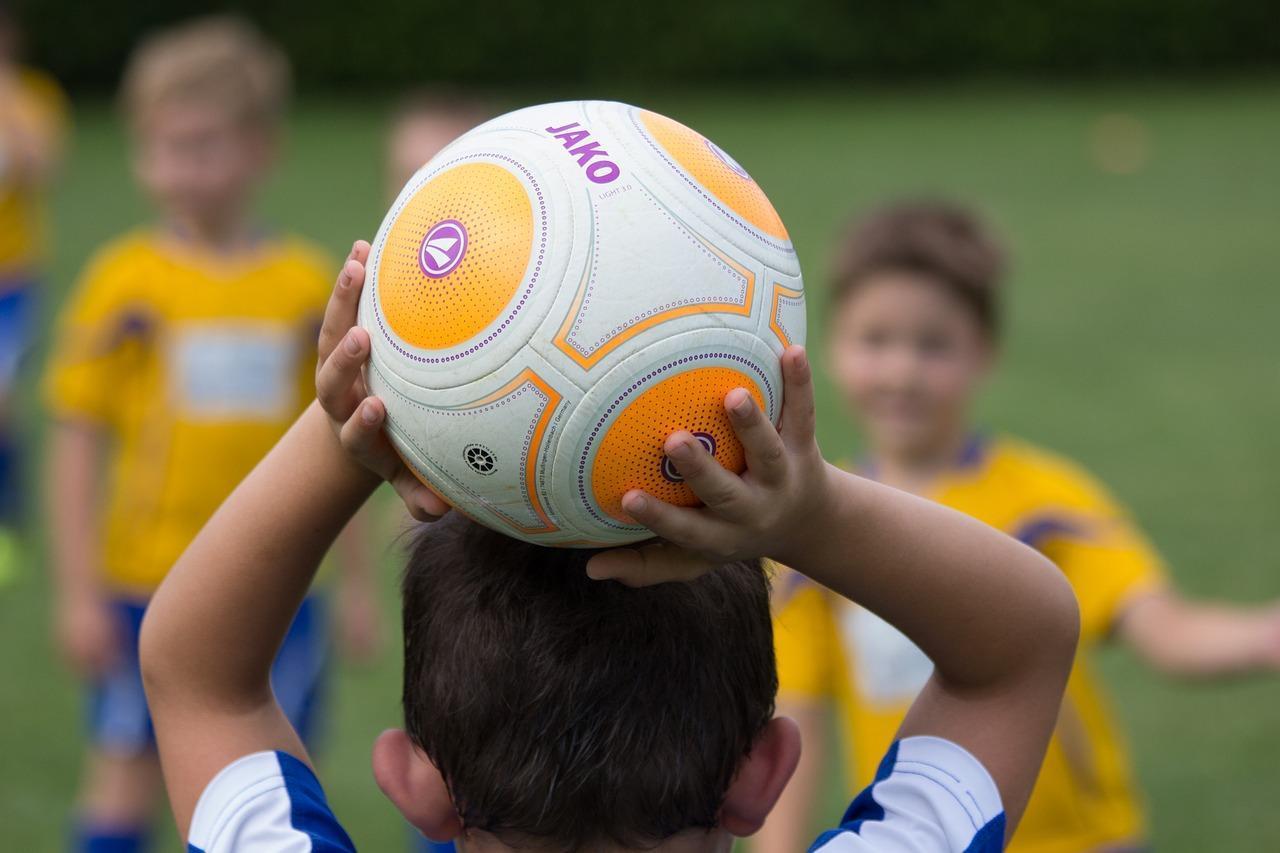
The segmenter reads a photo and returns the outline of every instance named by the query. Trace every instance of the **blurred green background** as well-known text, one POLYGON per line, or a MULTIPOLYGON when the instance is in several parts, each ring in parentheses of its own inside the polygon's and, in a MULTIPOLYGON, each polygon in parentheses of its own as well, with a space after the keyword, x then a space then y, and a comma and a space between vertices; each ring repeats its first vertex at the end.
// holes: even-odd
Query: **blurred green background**
MULTIPOLYGON (((975 203, 1008 239, 1014 258, 1004 364, 982 403, 982 421, 1075 457, 1111 485, 1166 554, 1177 582, 1192 594, 1252 602, 1280 595, 1280 561, 1274 555, 1280 498, 1280 102, 1280 35, 1274 3, 1249 0, 1211 4, 1172 0, 936 2, 655 2, 632 8, 575 2, 552 6, 509 1, 451 6, 405 0, 360 8, 327 0, 217 4, 246 10, 291 51, 303 96, 291 117, 279 172, 263 196, 265 220, 319 241, 336 255, 375 231, 384 209, 382 155, 389 105, 406 86, 430 80, 483 88, 498 108, 560 98, 608 97, 642 103, 698 128, 730 151, 766 189, 794 236, 810 288, 811 345, 821 352, 824 267, 829 240, 851 214, 901 194, 942 193, 975 203)), ((1130 736, 1160 851, 1264 851, 1280 849, 1280 677, 1198 686, 1161 680, 1121 651, 1107 650, 1100 663, 1130 736)), ((52 208, 54 251, 45 323, 94 247, 149 216, 129 176, 126 137, 108 100, 128 50, 147 28, 215 7, 214 3, 144 0, 93 10, 74 0, 43 0, 19 6, 33 60, 58 74, 76 97, 73 142, 52 208)), ((80 695, 48 643, 48 583, 38 549, 27 572, 0 595, 0 849, 61 851, 80 758, 80 695)), ((389 653, 373 668, 340 667, 323 769, 333 803, 363 850, 401 850, 405 831, 368 773, 368 748, 380 729, 398 723, 397 545, 388 534, 383 563, 389 653)), ((821 439, 828 456, 847 455, 858 443, 838 402, 823 385, 821 439)), ((25 418, 35 460, 42 432, 31 370, 25 418)), ((829 812, 837 816, 847 794, 833 777, 829 812)))
MULTIPOLYGON (((1249 601, 1280 594, 1275 532, 1280 500, 1280 339, 1274 328, 1280 313, 1280 81, 1264 79, 1206 84, 966 85, 794 91, 705 91, 658 97, 638 91, 603 89, 574 93, 636 99, 701 129, 733 153, 768 191, 794 235, 810 285, 813 343, 820 347, 825 249, 849 213, 904 192, 937 191, 976 201, 1006 235, 1016 256, 1005 362, 982 406, 984 423, 1031 438, 1080 460, 1114 487, 1162 548, 1179 583, 1192 593, 1249 601)), ((1106 653, 1103 668, 1129 732, 1153 813, 1155 848, 1163 851, 1272 850, 1280 839, 1280 719, 1280 678, 1200 686, 1163 682, 1122 653, 1106 653)), ((7 850, 60 850, 79 760, 80 697, 47 642, 47 583, 37 558, 30 572, 0 595, 0 818, 7 850)), ((280 171, 262 200, 267 219, 316 238, 337 254, 374 231, 381 217, 382 103, 308 99, 295 109, 280 171)), ((55 264, 46 310, 52 310, 93 247, 148 215, 129 178, 125 137, 106 104, 90 102, 79 108, 73 150, 54 204, 55 264)), ((373 669, 341 668, 323 767, 337 809, 364 850, 401 850, 402 828, 370 779, 367 750, 378 731, 398 721, 398 660, 391 654, 373 669)), ((857 442, 828 392, 821 401, 821 440, 828 454, 843 453, 857 442)), ((397 547, 390 540, 383 555, 389 638, 398 632, 393 593, 397 547)), ((568 93, 523 92, 510 94, 513 105, 568 93)), ((33 408, 28 427, 37 440, 41 424, 33 408)), ((843 794, 832 780, 832 816, 843 794)))

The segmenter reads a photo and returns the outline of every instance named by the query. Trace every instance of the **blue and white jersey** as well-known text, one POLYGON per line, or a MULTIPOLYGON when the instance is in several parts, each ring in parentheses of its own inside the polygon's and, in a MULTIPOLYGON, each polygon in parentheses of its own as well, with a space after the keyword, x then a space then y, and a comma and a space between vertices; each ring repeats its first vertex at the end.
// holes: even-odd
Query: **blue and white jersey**
POLYGON ((195 809, 188 838, 188 853, 305 853, 310 850, 325 853, 350 853, 355 847, 330 808, 317 778, 308 766, 293 756, 276 750, 250 754, 227 766, 206 787, 195 809))
MULTIPOLYGON (((942 738, 910 737, 894 743, 881 765, 875 782, 854 799, 839 828, 826 832, 810 847, 810 853, 952 853, 998 853, 1003 847, 1005 820, 997 787, 983 766, 963 748, 942 738)), ((197 804, 190 829, 188 849, 192 853, 351 853, 356 849, 331 810, 315 774, 300 760, 279 751, 254 753, 230 764, 209 783, 197 804)))
POLYGON ((984 766, 963 748, 945 739, 918 735, 895 742, 881 762, 874 782, 853 800, 839 828, 824 832, 810 848, 810 853, 962 853, 997 853, 1004 848, 1005 818, 998 789, 984 766))

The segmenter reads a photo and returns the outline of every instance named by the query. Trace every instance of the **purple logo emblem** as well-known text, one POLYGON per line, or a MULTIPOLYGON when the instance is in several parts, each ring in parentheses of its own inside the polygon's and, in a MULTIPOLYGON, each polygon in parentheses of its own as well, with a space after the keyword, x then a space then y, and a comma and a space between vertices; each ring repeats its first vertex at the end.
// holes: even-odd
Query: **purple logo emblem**
MULTIPOLYGON (((672 483, 681 483, 685 480, 673 467, 669 458, 664 455, 661 463, 660 472, 664 479, 672 483)), ((708 453, 714 456, 716 452, 716 443, 714 437, 704 432, 694 432, 694 437, 701 443, 708 453)))
POLYGON ((431 228, 424 237, 419 250, 419 265, 424 274, 432 278, 440 278, 446 276, 456 268, 464 257, 468 244, 467 231, 460 221, 448 219, 438 223, 431 228))
POLYGON ((705 142, 710 151, 732 171, 743 179, 752 180, 747 171, 735 160, 726 152, 708 138, 705 142))

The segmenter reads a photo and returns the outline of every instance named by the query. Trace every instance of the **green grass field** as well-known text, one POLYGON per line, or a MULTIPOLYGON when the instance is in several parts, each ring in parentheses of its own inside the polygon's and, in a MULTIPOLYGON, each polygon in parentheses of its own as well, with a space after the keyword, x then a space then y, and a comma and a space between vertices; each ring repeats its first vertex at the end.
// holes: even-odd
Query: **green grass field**
MULTIPOLYGON (((1079 459, 1111 485, 1162 548, 1179 583, 1191 593, 1245 601, 1280 595, 1280 561, 1274 556, 1280 498, 1280 169, 1280 80, 1227 84, 1115 85, 1104 88, 983 86, 893 91, 713 92, 667 97, 609 92, 645 102, 700 128, 733 153, 767 189, 795 238, 810 282, 813 343, 821 343, 824 250, 847 214, 901 193, 942 192, 977 201, 1008 236, 1015 259, 1005 364, 981 407, 983 423, 1027 437, 1079 459), (1148 157, 1137 172, 1117 175, 1098 168, 1089 140, 1100 117, 1130 115, 1145 128, 1148 157)), ((1155 848, 1164 851, 1270 851, 1280 846, 1280 677, 1207 685, 1172 683, 1148 672, 1123 650, 1105 650, 1100 661, 1131 740, 1153 815, 1155 848)), ((0 814, 9 851, 61 850, 80 749, 79 692, 55 659, 46 636, 48 585, 37 559, 17 584, 0 591, 0 814)), ((343 253, 354 237, 372 235, 381 217, 381 108, 349 101, 310 101, 297 111, 284 147, 283 167, 264 195, 266 218, 343 253)), ((125 139, 107 107, 90 104, 80 113, 71 158, 53 208, 56 250, 48 309, 52 309, 93 246, 147 217, 147 207, 130 184, 125 139)), ((391 655, 375 668, 340 670, 327 752, 322 757, 332 799, 363 850, 399 850, 403 831, 368 773, 368 748, 377 731, 398 721, 398 660, 391 655)), ((857 443, 836 401, 824 394, 820 437, 828 454, 845 453, 857 443)), ((394 547, 385 552, 390 637, 397 631, 392 603, 394 547)), ((38 440, 40 422, 33 405, 29 425, 38 440)))

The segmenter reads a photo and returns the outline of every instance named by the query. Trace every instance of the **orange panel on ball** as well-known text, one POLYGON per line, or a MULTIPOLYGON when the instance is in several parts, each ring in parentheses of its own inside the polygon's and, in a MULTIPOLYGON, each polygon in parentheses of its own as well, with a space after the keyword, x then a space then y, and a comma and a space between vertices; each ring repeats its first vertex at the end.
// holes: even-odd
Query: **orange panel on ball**
POLYGON ((616 519, 630 523, 621 506, 622 497, 631 489, 641 489, 665 501, 686 507, 700 503, 666 458, 663 448, 666 440, 675 431, 686 430, 696 435, 725 467, 738 473, 746 467, 743 450, 732 430, 722 402, 733 388, 746 387, 763 410, 765 401, 752 377, 729 367, 706 367, 689 371, 667 378, 640 394, 617 415, 601 438, 591 474, 592 491, 598 507, 616 519))
POLYGON ((499 318, 521 286, 533 246, 534 228, 533 207, 525 186, 510 171, 494 163, 479 162, 455 166, 430 179, 403 205, 387 235, 377 270, 378 303, 390 328, 405 342, 423 349, 450 348, 469 340, 499 318))
POLYGON ((785 226, 765 194, 755 182, 728 154, 697 132, 667 117, 651 112, 641 112, 640 116, 646 130, 679 167, 718 201, 743 220, 766 234, 782 239, 789 239, 785 226))

